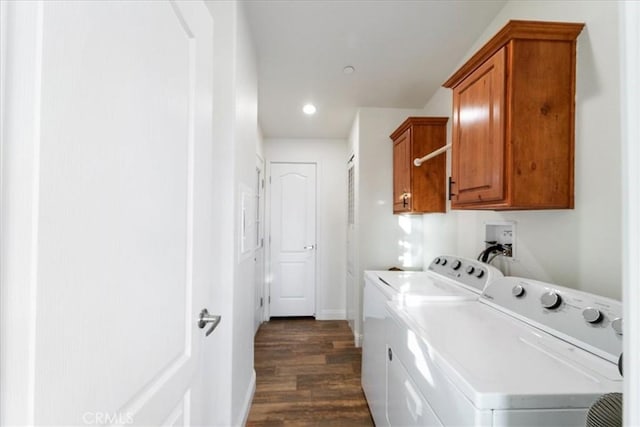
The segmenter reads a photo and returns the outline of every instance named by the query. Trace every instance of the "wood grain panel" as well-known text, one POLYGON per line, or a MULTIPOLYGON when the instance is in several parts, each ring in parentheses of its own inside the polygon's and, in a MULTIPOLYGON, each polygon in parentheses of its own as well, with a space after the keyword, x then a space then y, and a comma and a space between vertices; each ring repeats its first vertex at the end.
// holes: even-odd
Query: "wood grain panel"
POLYGON ((479 50, 443 84, 443 87, 452 88, 457 85, 494 54, 511 40, 551 40, 573 42, 578 36, 584 27, 583 23, 552 22, 511 20, 479 50))
POLYGON ((407 212, 411 210, 411 172, 410 168, 411 144, 411 129, 408 129, 394 141, 393 150, 393 166, 394 174, 393 187, 394 213, 407 212))
POLYGON ((412 151, 409 161, 411 172, 411 184, 414 197, 412 197, 412 212, 446 212, 446 152, 429 160, 417 168, 413 163, 414 158, 420 158, 446 145, 446 120, 441 120, 436 123, 428 125, 418 125, 413 128, 412 151))
POLYGON ((585 24, 521 21, 510 21, 504 28, 460 69, 445 85, 453 88, 452 178, 454 182, 452 209, 490 209, 501 210, 534 209, 570 209, 574 207, 574 179, 576 38, 585 24))
POLYGON ((276 319, 262 325, 255 337, 256 392, 246 426, 374 426, 360 383, 361 350, 354 347, 352 333, 346 321, 320 321, 304 318, 291 319, 276 319))
POLYGON ((525 40, 515 40, 513 50, 512 82, 510 89, 512 94, 511 117, 511 137, 514 179, 512 193, 512 199, 515 204, 533 207, 573 207, 574 145, 574 90, 572 86, 575 56, 572 52, 574 43, 540 42, 525 40))
POLYGON ((446 154, 442 154, 425 162, 417 168, 413 163, 414 159, 421 158, 442 147, 446 144, 446 129, 447 117, 408 117, 390 136, 394 144, 393 158, 394 188, 394 213, 417 213, 446 212, 446 154), (406 202, 402 199, 407 195, 406 202))
POLYGON ((454 179, 452 204, 453 208, 459 203, 501 200, 504 196, 504 111, 505 89, 504 84, 506 53, 504 48, 479 68, 454 90, 454 126, 452 154, 452 175, 454 179))

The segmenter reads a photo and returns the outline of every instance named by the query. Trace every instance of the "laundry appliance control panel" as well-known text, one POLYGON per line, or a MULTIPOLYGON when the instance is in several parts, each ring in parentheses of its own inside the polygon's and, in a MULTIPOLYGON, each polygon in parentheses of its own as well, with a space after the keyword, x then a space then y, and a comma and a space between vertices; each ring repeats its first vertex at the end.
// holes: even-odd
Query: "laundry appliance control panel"
POLYGON ((573 289, 534 280, 515 277, 502 277, 488 284, 480 300, 560 338, 613 362, 617 361, 622 349, 622 305, 619 301, 573 289))
POLYGON ((497 278, 503 276, 501 272, 496 268, 488 264, 482 262, 461 257, 449 256, 438 256, 429 265, 428 270, 432 271, 466 286, 478 292, 482 292, 486 285, 497 278))

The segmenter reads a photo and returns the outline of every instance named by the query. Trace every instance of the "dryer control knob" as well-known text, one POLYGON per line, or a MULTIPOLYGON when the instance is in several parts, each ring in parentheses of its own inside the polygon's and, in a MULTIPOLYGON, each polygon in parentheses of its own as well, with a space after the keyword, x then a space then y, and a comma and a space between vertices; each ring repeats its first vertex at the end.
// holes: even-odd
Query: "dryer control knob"
POLYGON ((470 265, 466 269, 466 273, 470 275, 474 273, 475 269, 474 267, 470 265))
POLYGON ((482 278, 483 277, 485 272, 484 271, 483 269, 479 268, 476 273, 476 277, 478 278, 482 278))
POLYGON ((593 324, 599 323, 602 319, 602 314, 598 309, 591 307, 587 307, 582 313, 584 318, 586 322, 593 324))
POLYGON ((611 325, 614 330, 618 335, 622 335, 623 333, 623 331, 622 318, 615 318, 611 323, 611 325))
POLYGON ((560 296, 556 292, 552 291, 547 291, 541 296, 540 300, 543 307, 547 309, 554 309, 561 305, 562 300, 560 296))
POLYGON ((461 262, 459 260, 455 260, 453 263, 451 268, 454 270, 458 270, 461 266, 461 262))
POLYGON ((512 291, 512 295, 515 297, 519 298, 524 296, 525 292, 525 288, 521 285, 518 284, 518 285, 513 286, 512 291))
POLYGON ((436 265, 440 264, 441 262, 441 258, 437 257, 434 261, 436 265))
POLYGON ((445 266, 447 264, 447 260, 446 258, 442 258, 441 263, 442 266, 445 266))

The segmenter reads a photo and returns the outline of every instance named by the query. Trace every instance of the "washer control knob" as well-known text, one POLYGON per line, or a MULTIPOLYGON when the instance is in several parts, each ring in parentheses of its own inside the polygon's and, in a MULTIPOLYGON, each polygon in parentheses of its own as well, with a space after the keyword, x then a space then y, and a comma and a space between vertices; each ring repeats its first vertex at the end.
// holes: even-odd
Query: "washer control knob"
POLYGON ((585 320, 587 322, 591 324, 595 324, 600 322, 601 321, 603 317, 601 312, 597 309, 592 307, 586 307, 588 308, 584 309, 582 313, 585 320))
POLYGON ((558 307, 562 302, 560 295, 553 291, 547 291, 541 296, 540 300, 543 307, 547 309, 554 309, 558 307))
POLYGON ((473 266, 469 265, 466 269, 466 273, 470 275, 474 273, 475 269, 473 266))
POLYGON ((615 318, 611 323, 611 325, 614 330, 618 335, 622 335, 623 333, 623 331, 622 318, 615 318))
POLYGON ((455 260, 452 265, 451 268, 454 270, 458 270, 461 266, 461 262, 459 260, 455 260))
POLYGON ((513 286, 512 291, 512 295, 515 297, 519 298, 524 296, 525 294, 525 289, 522 285, 518 284, 518 285, 513 286))
POLYGON ((447 264, 447 260, 446 258, 442 258, 441 263, 442 266, 445 266, 447 264))
POLYGON ((484 271, 483 269, 479 268, 476 273, 476 277, 478 278, 482 278, 483 277, 485 272, 484 271))
POLYGON ((434 261, 436 265, 440 264, 441 262, 441 258, 437 257, 434 261))

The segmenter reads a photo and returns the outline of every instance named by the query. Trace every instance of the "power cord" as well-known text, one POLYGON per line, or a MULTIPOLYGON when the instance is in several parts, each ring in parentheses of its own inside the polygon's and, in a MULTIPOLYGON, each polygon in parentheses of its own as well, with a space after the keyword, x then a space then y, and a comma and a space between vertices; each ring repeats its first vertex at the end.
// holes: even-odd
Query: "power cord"
MULTIPOLYGON (((488 247, 487 248, 479 253, 476 259, 477 259, 479 262, 486 251, 487 251, 488 247)), ((498 243, 495 241, 485 241, 485 243, 489 245, 494 245, 498 243)))
POLYGON ((486 243, 490 245, 478 255, 477 260, 481 261, 484 263, 490 264, 496 257, 501 256, 512 256, 512 244, 501 244, 494 241, 487 241, 486 243))
POLYGON ((482 262, 487 263, 488 261, 489 256, 495 253, 501 253, 505 250, 502 244, 497 243, 497 244, 492 245, 485 249, 482 254, 481 259, 482 262))

